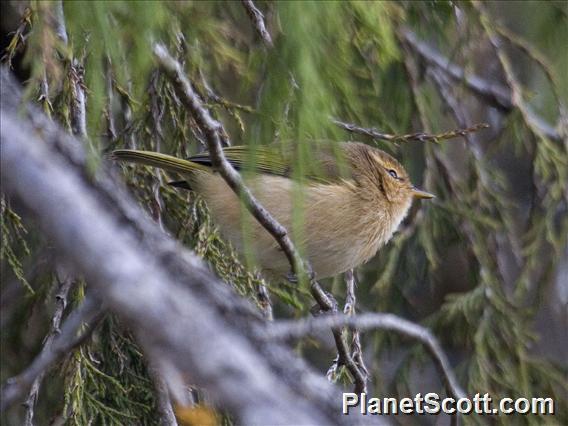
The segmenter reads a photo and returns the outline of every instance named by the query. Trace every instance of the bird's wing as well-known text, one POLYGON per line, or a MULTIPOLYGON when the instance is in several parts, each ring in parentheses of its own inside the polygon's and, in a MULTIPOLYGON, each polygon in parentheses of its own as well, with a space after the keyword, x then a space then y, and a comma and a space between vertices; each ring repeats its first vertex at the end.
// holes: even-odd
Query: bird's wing
POLYGON ((112 156, 115 160, 143 164, 160 168, 169 171, 187 175, 188 174, 192 174, 198 171, 206 172, 210 171, 210 168, 191 161, 177 158, 169 155, 156 152, 127 149, 114 150, 112 156))
MULTIPOLYGON (((274 145, 253 147, 244 145, 238 146, 225 147, 223 151, 227 160, 238 170, 249 168, 258 172, 287 177, 291 175, 293 167, 293 160, 294 156, 292 151, 284 151, 279 147, 274 145)), ((311 180, 328 183, 337 181, 341 178, 349 174, 339 166, 337 157, 330 148, 319 150, 313 154, 312 170, 307 177, 311 180)), ((211 158, 208 152, 204 152, 190 157, 189 161, 206 166, 211 166, 211 158)))
MULTIPOLYGON (((245 146, 233 146, 223 148, 225 157, 235 169, 240 170, 248 167, 259 172, 282 176, 289 176, 291 167, 288 159, 279 150, 274 147, 268 146, 259 146, 255 147, 245 146)), ((190 161, 200 164, 208 166, 212 165, 210 154, 208 152, 204 152, 190 157, 190 161)))

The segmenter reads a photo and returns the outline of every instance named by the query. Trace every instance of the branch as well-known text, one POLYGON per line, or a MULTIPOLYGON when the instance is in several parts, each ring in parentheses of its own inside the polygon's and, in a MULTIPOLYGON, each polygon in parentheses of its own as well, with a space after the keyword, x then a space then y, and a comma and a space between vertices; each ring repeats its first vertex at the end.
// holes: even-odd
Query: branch
POLYGON ((261 205, 248 188, 244 184, 240 175, 226 159, 223 152, 221 140, 219 133, 223 132, 221 124, 212 118, 208 111, 202 104, 191 83, 184 73, 180 64, 171 56, 163 45, 156 44, 153 50, 161 68, 165 71, 175 85, 182 102, 191 112, 197 123, 203 130, 207 139, 209 151, 213 165, 233 191, 242 198, 247 208, 262 226, 272 235, 282 248, 296 275, 300 272, 298 268, 302 269, 303 262, 287 233, 286 229, 274 219, 270 213, 261 205))
POLYGON ((17 376, 7 380, 5 385, 2 388, 2 400, 0 406, 0 411, 4 412, 8 408, 18 401, 33 384, 36 379, 41 379, 49 367, 61 359, 88 338, 98 322, 103 318, 104 311, 100 306, 100 302, 93 298, 87 297, 84 303, 77 309, 69 315, 62 328, 60 333, 49 346, 45 346, 41 353, 37 356, 29 367, 23 372, 17 376), (78 334, 85 323, 88 329, 78 334))
MULTIPOLYGON (((460 67, 454 64, 434 48, 419 40, 415 33, 407 28, 402 28, 400 32, 402 38, 411 49, 422 57, 429 65, 434 66, 442 70, 451 77, 456 80, 464 82, 466 87, 486 102, 507 112, 512 111, 516 106, 511 91, 506 87, 497 82, 484 79, 474 74, 468 74, 460 67)), ((562 141, 562 135, 557 132, 553 127, 527 108, 525 112, 528 122, 551 140, 562 141)))
POLYGON ((267 288, 265 283, 259 273, 258 279, 259 281, 257 289, 257 298, 263 315, 266 320, 271 321, 274 319, 273 312, 272 302, 267 288))
MULTIPOLYGON (((60 327, 61 321, 67 302, 67 297, 70 289, 73 283, 72 279, 56 270, 55 277, 58 282, 55 299, 56 299, 56 307, 52 318, 50 330, 45 338, 43 347, 40 353, 45 353, 49 352, 54 340, 61 332, 60 327)), ((33 381, 27 398, 24 404, 26 409, 24 424, 27 426, 33 426, 34 410, 38 395, 41 383, 45 374, 46 370, 42 370, 33 381)))
MULTIPOLYGON (((37 109, 29 106, 21 108, 21 93, 7 71, 3 69, 0 101, 2 154, 0 167, 3 189, 28 211, 68 264, 89 283, 90 290, 133 331, 151 365, 168 366, 169 372, 163 378, 184 377, 209 391, 219 406, 235 415, 243 424, 342 424, 360 421, 357 412, 348 417, 341 415, 337 407, 342 398, 339 389, 330 385, 286 347, 276 342, 269 344, 255 335, 267 326, 253 306, 216 278, 203 262, 162 231, 140 208, 103 162, 95 173, 87 172, 87 156, 80 142, 59 128, 37 109)), ((368 419, 380 423, 382 419, 368 419)))
MULTIPOLYGON (((208 111, 202 104, 190 81, 184 73, 181 65, 171 56, 163 45, 157 43, 154 47, 154 53, 161 67, 174 83, 182 102, 189 109, 197 123, 205 135, 213 165, 219 172, 228 185, 243 201, 248 210, 257 220, 275 239, 285 254, 295 275, 300 277, 306 274, 310 280, 310 289, 311 293, 323 311, 329 312, 336 310, 336 305, 324 291, 316 280, 310 265, 302 259, 288 235, 286 228, 276 221, 272 216, 258 201, 244 184, 240 175, 226 159, 223 152, 221 135, 226 133, 220 123, 212 118, 208 111)), ((351 358, 340 330, 333 330, 334 337, 341 360, 347 367, 356 380, 364 380, 363 376, 351 358)))
POLYGON ((158 413, 159 413, 161 426, 178 426, 171 400, 166 383, 157 369, 151 367, 149 368, 150 376, 152 377, 156 393, 156 404, 158 413))
POLYGON ((456 399, 466 396, 461 388, 452 370, 448 360, 437 340, 428 329, 391 314, 370 313, 357 316, 335 315, 329 315, 296 321, 292 320, 274 322, 268 329, 268 338, 279 339, 299 338, 332 327, 355 327, 361 330, 381 329, 395 332, 401 335, 420 341, 431 355, 439 371, 443 378, 449 394, 456 399))
POLYGON ((241 0, 241 2, 253 24, 256 31, 265 44, 269 47, 273 47, 273 42, 271 37, 269 33, 266 28, 264 20, 264 16, 260 10, 255 6, 252 0, 241 0))
MULTIPOLYGON (((361 371, 365 379, 363 383, 356 384, 355 393, 367 393, 367 383, 369 374, 364 362, 360 337, 360 332, 357 328, 353 327, 351 328, 352 338, 351 348, 352 350, 352 358, 361 371)), ((350 316, 356 316, 356 305, 357 301, 356 296, 356 286, 357 282, 355 272, 355 270, 351 269, 345 273, 346 291, 346 300, 344 308, 344 314, 350 316)))
POLYGON ((61 42, 65 45, 69 44, 68 43, 68 36, 66 28, 63 7, 63 0, 57 0, 53 6, 54 8, 53 25, 56 33, 61 42))
MULTIPOLYGON (((521 85, 517 80, 514 74, 512 65, 501 47, 501 39, 489 23, 489 18, 484 6, 479 1, 473 1, 472 5, 479 15, 479 20, 500 63, 505 75, 506 80, 511 92, 511 102, 521 113, 523 119, 530 130, 536 135, 542 138, 546 138, 558 141, 563 141, 562 136, 551 126, 533 113, 528 105, 524 102, 521 85)), ((559 105, 561 116, 563 112, 563 108, 559 105)), ((556 92, 553 87, 554 96, 556 96, 556 92)))
POLYGON ((351 132, 365 135, 378 140, 383 140, 396 143, 401 142, 419 141, 420 142, 433 142, 437 143, 443 140, 446 140, 458 137, 462 137, 479 130, 491 127, 485 123, 479 123, 469 127, 461 129, 456 129, 437 134, 432 134, 421 132, 403 135, 398 135, 383 133, 378 131, 374 128, 364 128, 353 124, 340 121, 336 119, 332 119, 332 122, 343 129, 351 132))

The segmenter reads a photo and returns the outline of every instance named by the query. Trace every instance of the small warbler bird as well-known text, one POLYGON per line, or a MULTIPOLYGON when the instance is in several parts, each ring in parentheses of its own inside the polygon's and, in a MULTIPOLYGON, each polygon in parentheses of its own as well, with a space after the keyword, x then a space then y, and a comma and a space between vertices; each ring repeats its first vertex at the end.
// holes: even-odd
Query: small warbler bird
MULTIPOLYGON (((434 198, 432 194, 415 188, 401 164, 385 152, 361 143, 338 143, 340 159, 329 150, 323 150, 314 155, 322 174, 307 177, 309 182, 302 186, 303 230, 300 242, 297 237, 295 242, 303 245, 307 257, 317 278, 331 277, 365 263, 390 239, 407 213, 413 198, 434 198)), ((214 220, 219 226, 223 235, 240 251, 253 250, 252 255, 268 279, 282 279, 289 274, 290 266, 278 243, 257 221, 252 218, 246 245, 242 234, 241 215, 245 214, 238 197, 212 168, 209 154, 202 153, 185 160, 159 153, 135 150, 118 150, 113 153, 114 158, 123 161, 145 164, 180 174, 184 180, 170 184, 194 190, 204 198, 214 220)), ((292 154, 287 155, 274 146, 251 147, 245 146, 224 147, 225 158, 237 169, 245 169, 252 159, 256 173, 246 179, 246 183, 260 203, 288 230, 292 230, 293 201, 296 183, 291 178, 292 154)))

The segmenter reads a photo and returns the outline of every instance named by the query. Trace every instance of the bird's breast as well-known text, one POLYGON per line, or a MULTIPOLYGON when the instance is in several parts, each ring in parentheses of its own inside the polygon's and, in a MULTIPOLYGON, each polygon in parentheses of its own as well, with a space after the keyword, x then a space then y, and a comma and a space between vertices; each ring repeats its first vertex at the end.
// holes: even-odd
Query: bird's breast
MULTIPOLYGON (((253 193, 266 209, 283 225, 288 229, 296 244, 302 248, 318 278, 330 277, 360 265, 372 257, 383 244, 389 240, 404 216, 394 217, 387 209, 373 201, 358 196, 356 188, 348 182, 333 184, 312 184, 299 188, 289 179, 277 176, 261 175, 246 182, 253 193)), ((286 276, 290 271, 288 261, 272 236, 244 209, 236 196, 218 175, 207 174, 196 180, 196 189, 204 198, 215 222, 219 225, 223 235, 230 240, 240 253, 247 252, 270 278, 286 276)))

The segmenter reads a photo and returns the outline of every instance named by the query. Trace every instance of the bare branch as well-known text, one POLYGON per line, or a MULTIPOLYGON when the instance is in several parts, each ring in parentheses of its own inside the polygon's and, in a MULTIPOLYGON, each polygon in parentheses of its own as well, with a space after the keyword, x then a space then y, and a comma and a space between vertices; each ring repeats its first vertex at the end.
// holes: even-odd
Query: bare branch
MULTIPOLYGON (((345 365, 353 375, 353 378, 355 383, 354 392, 358 394, 363 393, 367 393, 368 372, 362 358, 359 331, 355 328, 351 328, 352 338, 351 347, 351 351, 349 352, 348 346, 344 339, 345 328, 341 329, 333 329, 335 339, 338 349, 338 353, 331 365, 326 374, 328 380, 333 381, 338 370, 341 365, 345 365), (339 344, 337 343, 338 339, 341 339, 339 344)), ((346 288, 346 301, 343 312, 346 315, 354 315, 356 303, 355 286, 355 278, 353 269, 345 273, 346 288)), ((333 309, 333 314, 337 314, 337 309, 333 309)))
POLYGON ((257 296, 261 311, 262 311, 264 318, 271 322, 274 319, 273 314, 272 302, 268 291, 266 285, 260 276, 258 276, 259 282, 257 290, 257 296))
POLYGON ((71 122, 71 129, 74 135, 84 138, 87 138, 86 115, 86 101, 87 103, 84 81, 84 69, 77 59, 72 59, 69 71, 69 77, 71 85, 71 100, 70 110, 71 122))
POLYGON ((114 97, 113 73, 111 61, 109 57, 107 56, 104 61, 105 82, 105 86, 106 102, 105 110, 107 129, 107 133, 106 135, 109 146, 110 145, 114 144, 118 138, 113 109, 114 97))
POLYGON ((158 412, 160 416, 160 426, 177 426, 178 424, 174 412, 167 385, 157 369, 150 367, 150 374, 153 380, 156 393, 156 403, 158 412))
MULTIPOLYGON (((516 107, 511 91, 506 87, 497 82, 484 79, 474 74, 468 74, 460 67, 454 64, 435 49, 422 41, 419 40, 415 33, 407 28, 403 28, 400 32, 403 39, 412 50, 418 54, 429 64, 442 70, 455 80, 463 81, 466 87, 486 102, 503 110, 509 112, 516 107)), ((524 116, 528 123, 551 140, 562 141, 562 136, 551 125, 535 114, 528 107, 525 109, 524 116)))
MULTIPOLYGON (((481 2, 475 1, 471 5, 477 10, 481 24, 498 59, 505 74, 505 78, 510 89, 511 95, 511 102, 521 113, 523 119, 531 131, 536 135, 542 138, 547 138, 558 141, 562 141, 562 136, 554 129, 533 113, 530 108, 525 102, 523 98, 521 85, 517 80, 514 74, 512 65, 503 50, 501 44, 501 39, 489 23, 489 18, 484 6, 481 2)), ((559 105, 561 116, 563 112, 563 107, 559 105)))
POLYGON ((374 139, 388 141, 396 143, 401 142, 419 141, 420 142, 433 142, 437 143, 441 141, 464 136, 482 129, 489 128, 489 125, 485 123, 479 123, 466 128, 450 130, 439 134, 433 134, 421 132, 402 135, 389 134, 380 132, 374 128, 365 128, 352 124, 333 119, 332 122, 338 126, 348 131, 368 136, 374 139))
POLYGON ((252 0, 241 0, 241 2, 253 24, 256 31, 265 44, 269 47, 273 47, 273 42, 271 37, 269 33, 266 28, 264 20, 264 16, 260 10, 255 6, 252 0))
MULTIPOLYGON (((50 330, 45 339, 41 353, 47 353, 50 349, 54 340, 60 333, 60 324, 67 302, 67 296, 72 285, 73 281, 68 275, 57 271, 55 277, 58 283, 55 297, 56 299, 56 307, 52 318, 50 330)), ((38 395, 41 383, 47 370, 42 370, 33 381, 27 398, 24 404, 26 408, 24 423, 27 426, 33 426, 34 410, 38 395)))
POLYGON ((53 20, 54 20, 53 24, 56 34, 63 44, 68 45, 68 37, 65 22, 63 7, 63 0, 59 0, 54 3, 54 13, 53 20))
MULTIPOLYGON (((232 190, 240 196, 248 210, 257 220, 276 240, 285 254, 291 266, 292 272, 298 276, 307 275, 310 280, 310 291, 323 311, 330 312, 336 310, 336 305, 324 291, 316 280, 310 265, 302 259, 290 238, 285 228, 273 218, 271 214, 262 206, 243 182, 241 176, 226 159, 223 152, 221 135, 226 133, 220 123, 212 118, 208 111, 202 104, 190 81, 184 73, 180 64, 172 57, 164 46, 157 43, 154 47, 154 53, 161 67, 175 84, 182 102, 191 112, 206 138, 212 163, 232 190)), ((351 357, 340 330, 332 330, 341 360, 357 380, 364 380, 361 373, 351 357)))
POLYGON ((426 43, 420 40, 414 32, 407 28, 403 28, 400 32, 404 41, 429 64, 444 70, 449 75, 456 80, 463 81, 469 89, 475 93, 487 102, 504 110, 509 111, 513 108, 510 92, 506 87, 496 82, 486 80, 474 74, 468 74, 460 67, 452 62, 438 51, 426 43))
MULTIPOLYGON (((352 357, 355 363, 356 363, 365 379, 364 383, 356 383, 355 393, 367 393, 367 383, 369 374, 364 362, 360 337, 360 331, 355 327, 351 327, 352 340, 351 345, 352 357)), ((351 269, 345 273, 346 293, 346 300, 344 308, 344 314, 350 316, 356 316, 356 305, 357 301, 356 294, 356 287, 357 281, 355 273, 355 270, 351 269)))
POLYGON ((392 331, 404 336, 420 341, 431 355, 439 371, 443 378, 449 394, 456 399, 466 396, 461 388, 452 370, 448 360, 436 338, 426 328, 391 314, 369 313, 356 316, 336 315, 328 315, 296 321, 292 320, 274 322, 268 329, 268 337, 279 339, 299 338, 332 327, 334 328, 348 326, 364 330, 378 329, 392 331))
POLYGON ((287 233, 286 229, 274 219, 270 213, 263 207, 244 184, 240 175, 225 158, 222 148, 221 140, 219 135, 222 130, 221 124, 212 118, 207 109, 204 108, 190 81, 185 75, 181 66, 168 52, 162 44, 155 44, 154 53, 161 67, 175 84, 182 101, 186 107, 190 110, 198 124, 205 133, 212 162, 214 166, 234 192, 242 198, 247 208, 257 220, 279 243, 293 268, 294 273, 298 274, 298 268, 302 269, 303 262, 287 233))
MULTIPOLYGON (((3 190, 20 202, 37 221, 39 226, 69 264, 85 277, 92 291, 132 329, 151 365, 169 366, 172 373, 163 377, 191 377, 192 382, 207 389, 221 407, 230 411, 243 423, 320 424, 354 423, 361 420, 357 413, 347 417, 337 412, 340 391, 326 382, 290 350, 277 342, 269 343, 259 338, 256 330, 264 328, 266 324, 252 306, 217 279, 201 260, 162 232, 136 204, 124 187, 118 185, 104 164, 94 175, 86 173, 86 155, 80 143, 57 127, 38 110, 27 106, 28 116, 23 120, 20 106, 21 95, 6 70, 2 70, 1 97, 1 134, 2 146, 1 167, 3 190)), ((381 424, 382 419, 368 419, 381 424)))
POLYGON ((32 385, 37 378, 41 379, 49 367, 61 359, 88 338, 98 322, 102 319, 104 312, 100 305, 99 301, 89 296, 80 307, 70 314, 63 326, 59 335, 55 337, 50 345, 45 347, 28 368, 17 376, 7 380, 6 384, 2 388, 2 400, 0 406, 0 411, 4 411, 18 401, 32 385), (88 329, 78 334, 85 323, 88 329))

